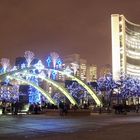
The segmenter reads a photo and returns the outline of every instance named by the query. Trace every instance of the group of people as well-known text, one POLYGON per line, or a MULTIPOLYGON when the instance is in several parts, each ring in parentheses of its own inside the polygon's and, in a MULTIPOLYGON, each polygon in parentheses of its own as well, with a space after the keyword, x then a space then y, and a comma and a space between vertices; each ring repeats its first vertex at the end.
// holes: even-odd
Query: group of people
POLYGON ((41 107, 39 103, 33 103, 35 104, 30 104, 28 112, 30 114, 39 114, 41 110, 41 107))
MULTIPOLYGON (((43 112, 43 110, 47 108, 48 109, 59 109, 60 114, 61 116, 66 115, 67 115, 68 111, 68 109, 70 109, 77 110, 77 106, 75 104, 75 106, 65 103, 62 101, 60 101, 58 106, 53 105, 48 103, 46 104, 42 104, 42 105, 38 103, 34 103, 29 105, 29 110, 28 108, 27 114, 39 114, 43 112)), ((9 113, 13 114, 11 115, 16 115, 21 112, 23 107, 21 103, 17 101, 9 102, 8 102, 5 100, 3 100, 0 105, 0 106, 2 110, 2 114, 5 115, 9 113)))
POLYGON ((133 111, 137 113, 139 112, 139 108, 140 108, 139 104, 135 105, 131 105, 121 104, 116 104, 118 105, 114 105, 113 108, 115 110, 115 114, 120 114, 125 113, 126 114, 128 112, 133 111))
POLYGON ((11 103, 7 103, 4 99, 1 104, 2 112, 3 115, 7 114, 7 112, 11 112, 12 115, 17 115, 19 110, 19 102, 18 101, 14 101, 11 103))

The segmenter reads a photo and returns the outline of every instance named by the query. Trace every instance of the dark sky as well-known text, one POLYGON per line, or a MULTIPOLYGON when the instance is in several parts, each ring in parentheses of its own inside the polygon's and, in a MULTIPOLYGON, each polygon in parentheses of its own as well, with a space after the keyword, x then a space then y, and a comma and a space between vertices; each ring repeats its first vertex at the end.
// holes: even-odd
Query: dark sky
POLYGON ((63 59, 63 56, 74 53, 79 53, 83 58, 87 59, 89 63, 97 64, 99 66, 106 64, 111 64, 111 27, 110 18, 111 14, 116 13, 123 14, 131 21, 136 23, 140 23, 140 0, 0 0, 0 58, 4 57, 9 58, 13 60, 18 56, 23 56, 25 50, 30 50, 34 52, 37 57, 44 58, 48 55, 49 52, 54 51, 58 52, 63 59))

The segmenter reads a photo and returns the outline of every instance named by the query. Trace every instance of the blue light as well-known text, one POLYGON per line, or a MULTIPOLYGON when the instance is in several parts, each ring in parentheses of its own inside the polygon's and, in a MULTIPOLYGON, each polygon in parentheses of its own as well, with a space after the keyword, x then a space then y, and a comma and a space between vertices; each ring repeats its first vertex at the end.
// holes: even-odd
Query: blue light
POLYGON ((25 68, 26 66, 26 64, 24 63, 21 64, 21 69, 25 68))
POLYGON ((29 99, 29 103, 31 104, 33 104, 36 103, 34 104, 41 103, 41 97, 40 92, 38 92, 35 88, 31 87, 30 86, 29 99))
POLYGON ((8 84, 10 80, 7 78, 4 80, 6 84, 8 84))
POLYGON ((58 64, 59 68, 63 67, 62 66, 62 60, 59 58, 58 58, 56 63, 58 64))
POLYGON ((51 57, 49 56, 46 61, 47 62, 47 66, 50 67, 51 65, 51 61, 52 63, 51 57))
MULTIPOLYGON (((40 105, 41 101, 41 96, 40 92, 33 87, 30 86, 29 93, 29 102, 30 104, 34 104, 35 102, 35 104, 39 103, 40 105)), ((38 84, 38 80, 35 76, 31 76, 30 79, 30 81, 36 84, 37 86, 38 84)), ((33 74, 37 73, 36 72, 36 70, 32 71, 33 74)))
POLYGON ((0 74, 4 73, 4 70, 1 66, 0 70, 0 74))
POLYGON ((56 78, 57 73, 54 69, 52 72, 52 77, 54 81, 56 78))

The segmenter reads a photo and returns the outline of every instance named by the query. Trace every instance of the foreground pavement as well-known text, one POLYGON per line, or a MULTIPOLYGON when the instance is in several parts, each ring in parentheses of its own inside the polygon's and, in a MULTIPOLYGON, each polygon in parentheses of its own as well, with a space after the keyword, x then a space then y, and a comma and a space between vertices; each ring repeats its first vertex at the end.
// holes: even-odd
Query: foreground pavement
POLYGON ((111 140, 120 139, 118 140, 124 139, 126 136, 127 140, 135 139, 134 140, 140 139, 140 132, 139 134, 140 126, 140 114, 117 115, 111 114, 102 114, 100 115, 96 114, 92 114, 92 116, 79 117, 75 117, 63 116, 62 117, 58 116, 35 115, 31 115, 5 116, 0 116, 0 140, 15 140, 13 139, 20 140, 25 140, 23 139, 32 140, 65 140, 65 139, 69 140, 71 139, 76 140, 80 139, 83 140, 87 139, 88 140, 94 139, 98 140, 102 140, 106 139, 111 140))

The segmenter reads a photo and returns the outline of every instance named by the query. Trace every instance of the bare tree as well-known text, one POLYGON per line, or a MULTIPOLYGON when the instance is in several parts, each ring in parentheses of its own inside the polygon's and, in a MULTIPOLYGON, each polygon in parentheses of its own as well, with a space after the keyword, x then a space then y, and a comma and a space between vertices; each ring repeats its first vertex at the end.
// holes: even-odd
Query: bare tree
POLYGON ((5 73, 6 71, 6 70, 10 65, 10 60, 6 58, 2 58, 0 62, 0 63, 2 66, 4 70, 5 73))
POLYGON ((34 53, 30 51, 25 51, 25 52, 24 56, 27 62, 27 66, 29 67, 31 63, 34 58, 34 53))
POLYGON ((48 78, 52 77, 51 76, 52 70, 50 69, 48 69, 47 74, 48 74, 48 78))
POLYGON ((59 57, 59 56, 56 52, 52 52, 51 54, 50 52, 51 59, 52 57, 53 67, 55 68, 57 60, 59 57))

